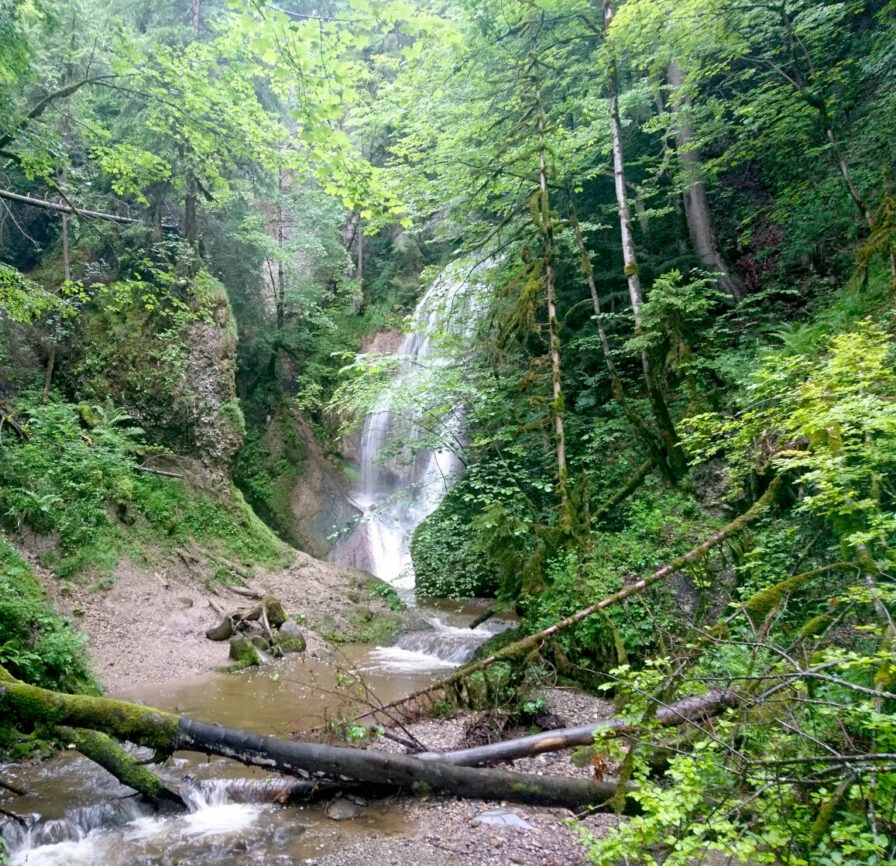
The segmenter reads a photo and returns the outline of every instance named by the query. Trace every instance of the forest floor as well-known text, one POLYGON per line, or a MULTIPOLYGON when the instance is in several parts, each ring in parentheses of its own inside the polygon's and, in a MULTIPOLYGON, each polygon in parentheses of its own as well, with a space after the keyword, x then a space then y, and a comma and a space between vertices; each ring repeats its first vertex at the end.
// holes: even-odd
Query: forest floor
MULTIPOLYGON (((34 551, 27 557, 60 611, 73 616, 79 629, 89 636, 88 648, 103 689, 112 696, 139 686, 159 685, 227 666, 229 643, 209 641, 204 631, 221 621, 214 604, 228 611, 251 604, 251 600, 210 579, 204 563, 181 557, 164 565, 139 565, 125 560, 101 586, 60 581, 39 565, 34 551)), ((373 864, 380 866, 452 866, 456 864, 521 864, 525 866, 563 866, 588 863, 583 846, 569 822, 575 815, 564 809, 550 809, 436 796, 423 798, 410 796, 392 798, 387 806, 400 812, 416 830, 410 835, 374 837, 308 862, 326 866, 373 864)), ((325 633, 353 634, 362 615, 390 616, 388 602, 365 590, 370 580, 363 572, 322 562, 299 552, 285 570, 257 570, 248 585, 281 600, 290 616, 300 613, 311 658, 331 658, 333 645, 307 624, 323 624, 325 633)), ((463 713, 452 719, 427 719, 406 726, 428 749, 445 750, 471 744, 471 732, 484 726, 481 714, 463 713)), ((544 691, 549 710, 571 726, 610 717, 611 703, 570 689, 549 688, 544 691)), ((522 772, 590 776, 592 769, 572 766, 567 752, 516 760, 507 766, 522 772)), ((595 814, 578 822, 598 836, 616 821, 612 815, 595 814)), ((376 748, 403 752, 402 746, 380 738, 376 748)))

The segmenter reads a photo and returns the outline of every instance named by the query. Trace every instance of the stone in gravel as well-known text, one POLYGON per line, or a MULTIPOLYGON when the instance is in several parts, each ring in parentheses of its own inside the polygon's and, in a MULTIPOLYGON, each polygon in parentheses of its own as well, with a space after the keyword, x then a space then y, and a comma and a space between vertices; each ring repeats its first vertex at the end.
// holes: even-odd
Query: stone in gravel
POLYGON ((339 798, 332 801, 327 807, 325 811, 326 815, 330 818, 338 821, 354 819, 360 815, 364 808, 348 799, 339 798))
POLYGON ((510 827, 515 829, 528 831, 536 829, 534 825, 527 821, 517 814, 509 810, 503 809, 497 809, 481 813, 471 820, 472 826, 490 825, 510 827))

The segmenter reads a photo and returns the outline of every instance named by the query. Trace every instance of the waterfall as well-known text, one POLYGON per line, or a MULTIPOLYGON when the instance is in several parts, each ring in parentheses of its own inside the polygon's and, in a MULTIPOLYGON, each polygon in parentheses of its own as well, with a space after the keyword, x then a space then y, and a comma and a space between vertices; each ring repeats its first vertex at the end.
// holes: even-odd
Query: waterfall
POLYGON ((359 447, 359 477, 350 497, 364 515, 352 531, 335 545, 330 560, 365 569, 409 594, 415 585, 409 553, 410 537, 416 526, 435 509, 464 466, 454 452, 463 444, 463 407, 454 405, 441 412, 427 413, 428 402, 443 394, 444 380, 457 356, 446 346, 471 335, 478 308, 472 270, 457 263, 444 271, 421 299, 412 317, 412 324, 396 355, 396 366, 387 389, 364 422, 359 447))

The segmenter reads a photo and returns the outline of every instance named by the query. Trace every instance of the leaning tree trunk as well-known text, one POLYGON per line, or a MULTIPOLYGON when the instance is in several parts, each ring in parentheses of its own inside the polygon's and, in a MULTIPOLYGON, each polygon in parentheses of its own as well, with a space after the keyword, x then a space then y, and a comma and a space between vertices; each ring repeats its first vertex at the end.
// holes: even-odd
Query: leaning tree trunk
POLYGON ((690 102, 683 90, 684 72, 674 59, 668 64, 667 75, 672 92, 672 100, 678 120, 678 130, 676 134, 676 154, 684 181, 683 198, 685 218, 693 247, 705 268, 716 275, 719 286, 730 294, 735 301, 744 298, 745 288, 743 281, 727 264, 718 249, 711 218, 699 156, 693 145, 695 131, 689 116, 690 102))
POLYGON ((765 493, 745 512, 712 534, 686 553, 668 562, 652 574, 628 584, 618 591, 536 633, 522 638, 498 650, 492 655, 467 664, 456 670, 446 677, 426 687, 376 709, 361 714, 360 718, 407 704, 434 693, 449 694, 465 679, 499 661, 508 661, 519 658, 538 649, 547 638, 641 592, 650 586, 701 560, 708 552, 761 517, 777 498, 783 483, 781 476, 776 476, 765 493))
POLYGON ((561 524, 568 530, 573 525, 568 487, 568 474, 566 454, 564 416, 565 412, 562 385, 562 374, 556 303, 556 290, 554 268, 555 250, 553 220, 550 204, 545 135, 545 116, 541 93, 540 84, 535 82, 539 168, 539 225, 544 241, 544 278, 546 296, 552 388, 552 400, 550 404, 550 412, 554 428, 554 440, 558 479, 558 489, 561 500, 561 524))

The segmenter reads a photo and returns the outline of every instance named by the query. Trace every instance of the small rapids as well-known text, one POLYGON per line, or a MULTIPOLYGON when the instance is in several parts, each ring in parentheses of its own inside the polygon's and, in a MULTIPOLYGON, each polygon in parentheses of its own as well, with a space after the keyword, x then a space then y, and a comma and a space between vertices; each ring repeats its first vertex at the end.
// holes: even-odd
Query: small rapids
POLYGON ((128 796, 70 810, 63 817, 24 827, 17 822, 8 822, 3 831, 11 866, 30 864, 36 866, 77 866, 91 864, 133 864, 226 863, 223 852, 232 850, 236 841, 243 853, 250 853, 253 843, 261 843, 264 830, 256 825, 263 810, 272 810, 266 784, 259 785, 253 803, 246 794, 246 786, 236 784, 235 789, 242 802, 232 802, 229 792, 233 780, 209 780, 196 785, 185 785, 182 789, 191 811, 180 815, 160 813, 140 798, 128 796))
MULTIPOLYGON (((328 820, 318 807, 284 807, 278 804, 290 782, 277 779, 223 779, 203 780, 181 786, 190 810, 185 813, 159 812, 138 797, 128 796, 68 810, 61 818, 34 822, 27 828, 12 820, 2 827, 10 866, 182 866, 235 866, 246 863, 293 864, 342 847, 367 834, 390 834, 404 829, 402 818, 371 806, 349 826, 328 820)), ((81 769, 87 775, 93 770, 81 769)))
POLYGON ((406 672, 447 670, 470 661, 481 644, 489 638, 509 628, 512 624, 502 620, 490 620, 474 629, 453 625, 442 616, 426 618, 432 628, 404 633, 394 646, 375 648, 369 652, 367 661, 361 668, 362 672, 377 671, 402 673, 406 672))

